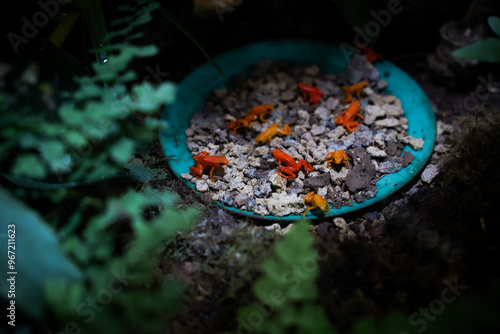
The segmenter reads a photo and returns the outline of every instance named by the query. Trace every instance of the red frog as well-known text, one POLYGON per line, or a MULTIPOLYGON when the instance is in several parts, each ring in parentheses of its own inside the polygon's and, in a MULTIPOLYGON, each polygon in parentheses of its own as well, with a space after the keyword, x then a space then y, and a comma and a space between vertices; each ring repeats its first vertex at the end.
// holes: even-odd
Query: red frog
POLYGON ((278 174, 283 177, 287 179, 295 178, 296 177, 295 173, 299 171, 302 166, 307 171, 314 171, 313 167, 307 162, 305 160, 301 159, 297 162, 289 155, 279 149, 272 149, 271 152, 273 156, 279 163, 278 174), (281 164, 285 164, 285 167, 282 167, 281 164))
POLYGON ((376 52, 371 48, 367 46, 365 47, 360 49, 361 53, 361 55, 364 55, 367 60, 368 61, 373 63, 379 60, 383 60, 383 56, 379 53, 376 52))
POLYGON ((259 120, 264 123, 268 120, 263 117, 270 114, 274 108, 271 104, 265 104, 263 105, 255 106, 248 112, 244 118, 238 119, 235 121, 230 121, 228 128, 230 130, 234 130, 234 135, 237 136, 237 132, 236 132, 239 128, 243 128, 247 131, 250 122, 253 122, 259 120))
POLYGON ((297 86, 303 94, 303 99, 305 100, 308 96, 309 98, 309 102, 310 102, 312 106, 320 102, 321 98, 324 94, 321 90, 315 87, 308 85, 304 83, 301 82, 297 84, 297 86))
POLYGON ((328 204, 326 200, 321 195, 315 194, 313 193, 315 192, 309 192, 304 198, 304 202, 307 204, 311 204, 311 206, 307 209, 305 211, 302 216, 304 217, 307 213, 309 211, 314 209, 318 209, 324 212, 325 212, 329 213, 330 209, 328 204))
POLYGON ((190 169, 191 174, 197 178, 201 178, 204 168, 211 168, 209 175, 210 180, 214 182, 212 175, 214 169, 218 167, 222 167, 228 164, 228 160, 223 156, 209 156, 209 152, 201 152, 193 157, 193 158, 197 166, 191 166, 190 169))
POLYGON ((326 158, 327 166, 328 168, 332 168, 329 166, 333 163, 338 164, 344 163, 345 164, 345 168, 348 169, 348 162, 349 158, 346 153, 342 150, 336 150, 333 152, 328 153, 326 158))
POLYGON ((354 94, 360 99, 361 99, 361 95, 360 94, 362 90, 368 86, 370 84, 366 81, 362 81, 350 86, 345 86, 341 87, 342 92, 343 91, 346 96, 342 101, 343 104, 346 104, 352 101, 352 98, 354 94))
POLYGON ((360 105, 361 105, 360 101, 353 101, 348 108, 348 109, 343 111, 336 119, 334 123, 338 125, 340 124, 346 128, 349 133, 353 132, 360 123, 355 120, 358 115, 361 119, 365 118, 359 113, 360 105))

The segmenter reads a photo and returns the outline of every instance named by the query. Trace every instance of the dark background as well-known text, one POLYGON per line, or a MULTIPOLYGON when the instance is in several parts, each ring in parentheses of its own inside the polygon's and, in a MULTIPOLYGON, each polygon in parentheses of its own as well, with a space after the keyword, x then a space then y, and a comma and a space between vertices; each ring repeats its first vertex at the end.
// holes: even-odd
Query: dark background
MULTIPOLYGON (((234 0, 232 9, 223 13, 220 4, 231 3, 231 0, 198 0, 194 1, 178 0, 174 1, 159 1, 189 31, 212 56, 236 47, 258 41, 277 39, 309 39, 338 43, 345 42, 353 45, 356 32, 354 26, 365 31, 365 22, 374 20, 369 11, 385 10, 389 1, 383 0, 312 0, 308 1, 288 0, 234 0)), ((399 14, 391 16, 391 21, 378 35, 370 41, 376 50, 384 55, 386 59, 395 61, 433 52, 440 40, 439 28, 450 20, 460 20, 472 2, 461 0, 401 0, 400 5, 403 9, 399 14)), ((193 69, 206 60, 202 53, 189 39, 186 35, 170 23, 160 12, 156 11, 152 22, 143 28, 144 34, 141 43, 154 43, 161 51, 155 59, 146 59, 137 63, 135 69, 142 78, 147 75, 146 67, 154 68, 158 65, 162 72, 169 72, 169 80, 179 81, 193 69)), ((23 55, 14 53, 7 38, 8 31, 20 33, 22 27, 21 18, 26 17, 31 23, 34 14, 42 9, 36 1, 17 1, 8 3, 10 8, 2 13, 2 39, 0 60, 17 62, 38 57, 45 44, 44 38, 48 37, 64 14, 77 7, 78 3, 61 4, 60 14, 51 19, 49 23, 39 28, 37 36, 27 44, 23 55)), ((92 46, 85 18, 82 14, 62 48, 87 70, 95 59, 90 50, 92 46)), ((122 13, 115 9, 122 1, 102 1, 104 16, 108 24, 122 13)), ((56 65, 44 67, 59 69, 64 66, 64 61, 58 61, 56 65)), ((79 72, 78 64, 70 62, 69 69, 75 68, 75 72, 79 72)), ((54 59, 52 53, 49 58, 54 59)))

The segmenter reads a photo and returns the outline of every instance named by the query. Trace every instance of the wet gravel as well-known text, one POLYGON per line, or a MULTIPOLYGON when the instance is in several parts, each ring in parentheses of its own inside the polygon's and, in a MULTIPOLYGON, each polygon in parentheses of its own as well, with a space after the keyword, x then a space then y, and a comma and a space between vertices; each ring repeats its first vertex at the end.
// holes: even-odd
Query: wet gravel
POLYGON ((355 57, 344 73, 336 75, 326 74, 316 66, 304 67, 267 60, 261 61, 248 77, 239 77, 229 89, 215 90, 203 109, 192 118, 190 127, 186 131, 188 147, 193 156, 204 151, 216 156, 225 156, 229 162, 227 166, 215 169, 213 174, 215 183, 208 179, 209 168, 205 170, 201 179, 194 178, 188 171, 181 176, 194 183, 197 191, 209 194, 211 198, 224 204, 261 215, 282 216, 300 214, 307 208, 303 200, 304 196, 312 191, 326 198, 331 208, 338 208, 376 196, 376 181, 384 175, 397 172, 412 163, 413 155, 407 151, 402 154, 406 144, 418 151, 423 145, 422 139, 408 136, 408 121, 397 97, 383 94, 387 83, 380 79, 377 69, 362 57, 355 57), (341 103, 345 96, 341 90, 341 86, 354 84, 365 79, 371 84, 363 90, 360 113, 364 118, 356 130, 350 134, 342 125, 335 125, 335 118, 350 105, 341 103), (304 159, 313 166, 314 171, 308 172, 302 169, 294 179, 286 179, 277 174, 278 164, 269 151, 278 148, 297 160, 304 159), (237 136, 227 128, 230 121, 243 118, 251 108, 262 104, 270 104, 275 107, 266 122, 251 122, 247 133, 239 131, 237 136), (255 137, 276 122, 281 130, 286 123, 293 130, 289 136, 278 135, 273 138, 270 144, 256 145, 255 137), (299 81, 318 88, 325 93, 319 104, 313 105, 305 100, 296 85, 299 81), (327 153, 343 149, 349 157, 348 170, 343 164, 327 167, 325 160, 327 153))

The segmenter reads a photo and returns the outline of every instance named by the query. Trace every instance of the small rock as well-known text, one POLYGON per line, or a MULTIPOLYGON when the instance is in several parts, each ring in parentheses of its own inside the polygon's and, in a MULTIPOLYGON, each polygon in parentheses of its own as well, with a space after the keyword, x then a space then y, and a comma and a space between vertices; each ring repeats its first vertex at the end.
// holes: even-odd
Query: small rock
POLYGON ((452 134, 454 129, 452 125, 444 123, 443 121, 439 120, 438 120, 436 125, 437 127, 437 135, 439 136, 443 134, 452 134))
POLYGON ((374 95, 374 93, 373 89, 368 86, 363 89, 363 93, 367 96, 371 96, 373 93, 374 95))
POLYGON ((336 227, 340 229, 346 229, 348 228, 347 223, 344 218, 336 217, 338 218, 334 218, 333 222, 336 227))
POLYGON ((209 179, 207 179, 207 185, 216 190, 227 190, 229 186, 227 183, 221 180, 217 180, 216 182, 213 182, 209 179))
POLYGON ((239 177, 235 177, 231 182, 230 187, 231 189, 242 190, 245 185, 242 180, 242 177, 238 176, 239 177))
POLYGON ((271 197, 266 200, 268 210, 272 215, 280 217, 292 214, 302 213, 306 208, 302 198, 299 197, 295 194, 290 195, 285 192, 279 193, 273 193, 271 197))
MULTIPOLYGON (((385 110, 386 116, 395 117, 402 116, 404 113, 403 109, 397 106, 388 104, 385 104, 382 108, 385 110)), ((401 123, 403 123, 402 121, 401 123)))
POLYGON ((255 200, 252 199, 252 198, 245 194, 241 193, 240 193, 236 195, 234 199, 235 204, 240 207, 246 206, 248 208, 246 209, 251 209, 255 204, 255 200))
POLYGON ((276 173, 273 173, 269 179, 269 182, 275 187, 279 189, 286 190, 287 180, 287 179, 283 177, 276 173))
POLYGON ((327 195, 328 187, 324 186, 326 187, 324 187, 317 189, 316 194, 317 194, 324 197, 327 195))
POLYGON ((383 133, 377 132, 374 137, 374 141, 380 148, 384 149, 385 147, 385 141, 383 133))
POLYGON ((438 166, 433 164, 429 164, 424 170, 421 175, 421 180, 426 183, 430 184, 435 177, 436 177, 439 172, 438 166))
POLYGON ((260 147, 256 147, 253 152, 253 155, 258 156, 263 156, 269 153, 269 147, 267 146, 258 146, 260 147))
POLYGON ((271 231, 276 232, 276 233, 281 235, 281 227, 278 223, 274 223, 274 224, 267 226, 263 227, 267 230, 271 231))
POLYGON ((332 111, 335 110, 339 103, 339 99, 337 98, 331 97, 327 99, 325 103, 326 108, 327 108, 332 111))
POLYGON ((387 157, 387 153, 385 151, 374 146, 371 146, 366 149, 366 150, 369 155, 373 157, 379 158, 383 158, 387 157))
POLYGON ((378 171, 383 174, 389 174, 397 172, 402 169, 402 164, 398 162, 390 160, 387 160, 389 161, 380 162, 378 171))
POLYGON ((227 192, 226 192, 222 194, 223 195, 219 197, 219 201, 223 204, 229 206, 233 206, 234 204, 234 199, 231 193, 227 192))
POLYGON ((385 80, 381 80, 377 82, 377 87, 380 91, 381 90, 385 89, 388 85, 387 81, 385 80))
POLYGON ((311 134, 314 136, 319 136, 325 133, 325 126, 323 125, 318 125, 320 126, 314 125, 311 130, 311 134))
POLYGON ((387 104, 391 104, 392 103, 396 100, 396 96, 390 95, 385 95, 383 98, 383 99, 387 104))
POLYGON ((272 191, 270 183, 264 181, 264 180, 260 180, 255 184, 254 189, 254 195, 261 198, 268 197, 271 193, 272 191))
POLYGON ((185 133, 187 137, 190 137, 194 136, 194 130, 191 126, 190 128, 186 129, 185 133))
POLYGON ((303 134, 301 138, 302 139, 306 141, 307 142, 312 141, 313 139, 313 137, 311 133, 309 132, 307 132, 303 134))
POLYGON ((208 191, 209 188, 207 183, 206 181, 202 179, 198 179, 196 182, 196 190, 200 192, 204 192, 208 191))
POLYGON ((334 139, 338 139, 339 138, 346 133, 346 131, 344 127, 340 125, 334 129, 334 130, 327 133, 328 138, 334 139))
POLYGON ((344 182, 346 178, 349 171, 345 168, 343 168, 338 172, 337 173, 334 169, 330 169, 329 173, 332 181, 335 185, 339 185, 343 182, 344 182))
POLYGON ((424 142, 422 138, 415 138, 411 136, 407 136, 401 139, 401 141, 405 144, 409 144, 413 149, 417 151, 422 149, 424 144, 424 142))
POLYGON ((301 110, 298 111, 298 117, 305 122, 309 122, 310 116, 310 114, 306 111, 301 109, 301 110))
POLYGON ((399 125, 400 125, 400 121, 398 119, 394 118, 388 118, 384 119, 375 121, 375 128, 388 128, 395 127, 399 125))
POLYGON ((314 114, 318 116, 321 120, 326 120, 330 118, 331 116, 331 111, 324 107, 318 107, 314 112, 314 114))
POLYGON ((182 173, 181 176, 183 178, 187 180, 191 180, 193 177, 190 173, 184 172, 186 173, 182 173))
POLYGON ((413 161, 414 157, 412 153, 408 151, 404 151, 403 156, 402 163, 402 167, 404 168, 408 166, 413 161))
POLYGON ((304 186, 305 186, 309 188, 317 189, 321 187, 323 187, 329 184, 330 179, 330 175, 325 173, 317 176, 312 177, 308 177, 304 182, 304 186))

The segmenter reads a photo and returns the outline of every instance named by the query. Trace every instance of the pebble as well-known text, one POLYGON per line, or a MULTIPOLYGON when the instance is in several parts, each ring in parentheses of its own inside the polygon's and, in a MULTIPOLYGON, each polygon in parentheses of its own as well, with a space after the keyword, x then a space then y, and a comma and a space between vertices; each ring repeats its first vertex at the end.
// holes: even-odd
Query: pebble
POLYGON ((286 191, 287 179, 276 173, 273 173, 269 179, 269 182, 275 187, 284 191, 285 189, 286 191))
POLYGON ((337 109, 336 108, 339 104, 339 99, 337 98, 331 97, 327 99, 325 103, 326 108, 327 108, 333 111, 333 110, 337 109))
POLYGON ((424 143, 423 139, 419 138, 415 138, 411 136, 407 136, 401 139, 401 141, 405 144, 409 144, 413 149, 417 151, 422 149, 424 144, 424 143))
POLYGON ((330 172, 330 177, 332 181, 335 185, 339 185, 343 182, 344 182, 348 174, 348 169, 344 168, 343 168, 338 172, 337 173, 334 169, 330 169, 329 174, 330 172))
POLYGON ((258 146, 260 147, 256 147, 253 152, 253 155, 258 156, 263 156, 269 153, 269 147, 267 146, 258 146))
POLYGON ((401 163, 389 160, 387 161, 381 162, 379 165, 379 172, 383 174, 386 174, 395 173, 402 169, 402 165, 401 163))
POLYGON ((385 147, 385 141, 383 133, 377 132, 374 137, 374 141, 380 148, 384 149, 385 147))
POLYGON ((273 193, 271 197, 266 200, 268 210, 270 214, 279 217, 294 214, 302 213, 306 208, 302 198, 295 194, 288 195, 285 191, 280 193, 273 193))
POLYGON ((325 129, 326 130, 324 125, 313 125, 312 129, 311 130, 311 134, 314 136, 319 136, 325 133, 325 129))
POLYGON ((186 172, 184 173, 183 174, 182 172, 181 177, 187 180, 191 180, 193 177, 190 173, 186 172))
POLYGON ((301 109, 301 110, 298 111, 298 117, 305 122, 308 122, 310 118, 310 114, 306 111, 301 109))
POLYGON ((208 191, 209 188, 207 183, 206 181, 202 179, 198 179, 196 182, 196 190, 200 192, 204 192, 208 191))
POLYGON ((375 121, 375 128, 388 128, 395 127, 399 125, 400 125, 400 121, 398 119, 394 118, 386 118, 384 119, 375 121))
POLYGON ((385 151, 374 146, 369 146, 371 147, 367 147, 366 150, 369 155, 373 157, 379 158, 383 158, 387 157, 387 153, 385 151))
POLYGON ((433 164, 429 164, 424 170, 421 175, 421 180, 426 183, 430 184, 434 178, 438 175, 439 171, 438 166, 433 164))
POLYGON ((314 114, 318 116, 321 120, 326 120, 330 118, 331 116, 331 111, 324 107, 318 107, 314 112, 314 114))
POLYGON ((346 131, 344 127, 340 125, 334 129, 334 130, 327 133, 328 138, 334 139, 338 139, 339 138, 345 134, 346 134, 346 131))

